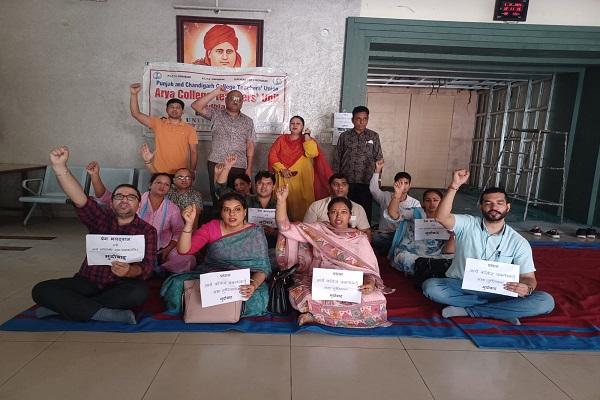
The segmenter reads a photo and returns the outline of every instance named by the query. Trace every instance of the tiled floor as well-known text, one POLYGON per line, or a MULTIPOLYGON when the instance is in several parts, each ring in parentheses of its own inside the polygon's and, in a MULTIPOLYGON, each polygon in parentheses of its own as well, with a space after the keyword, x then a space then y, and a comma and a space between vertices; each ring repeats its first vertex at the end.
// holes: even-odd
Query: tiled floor
MULTIPOLYGON (((0 332, 0 399, 176 399, 193 398, 222 399, 435 399, 439 400, 486 399, 544 400, 565 399, 600 400, 600 353, 532 352, 480 350, 466 340, 436 340, 413 338, 364 338, 309 334, 289 335, 272 335, 229 333, 142 333, 138 334, 71 332, 30 333, 26 332, 0 332)), ((16 221, 0 223, 0 234, 57 235, 53 241, 0 240, 1 245, 33 246, 25 252, 0 251, 0 321, 4 321, 32 304, 29 293, 31 286, 39 280, 72 274, 78 267, 82 258, 84 229, 75 219, 56 219, 51 221, 35 218, 26 230, 16 221)))

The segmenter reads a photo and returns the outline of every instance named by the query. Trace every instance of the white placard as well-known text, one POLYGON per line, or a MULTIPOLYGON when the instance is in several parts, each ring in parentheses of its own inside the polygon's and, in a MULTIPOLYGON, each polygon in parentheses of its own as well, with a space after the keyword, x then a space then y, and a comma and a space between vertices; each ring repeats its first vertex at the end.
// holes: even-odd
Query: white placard
POLYGON ((200 274, 200 289, 203 308, 247 299, 242 296, 239 291, 239 286, 250 284, 250 269, 235 270, 200 274))
POLYGON ((139 262, 143 260, 145 253, 145 240, 144 235, 108 235, 86 234, 86 247, 87 261, 88 265, 111 265, 111 261, 120 261, 128 263, 139 262))
POLYGON ((445 228, 438 222, 432 218, 430 219, 415 219, 415 240, 439 239, 446 240, 450 239, 450 235, 446 228, 445 228))
POLYGON ((510 282, 519 282, 519 277, 520 267, 517 265, 492 261, 467 258, 462 285, 462 289, 472 290, 499 294, 514 297, 518 297, 517 293, 510 291, 504 289, 504 284, 510 282))
POLYGON ((312 298, 315 300, 332 300, 345 301, 355 303, 360 303, 362 294, 357 287, 363 284, 363 272, 357 271, 351 271, 331 269, 314 268, 312 282, 312 298))
POLYGON ((354 127, 353 123, 352 122, 352 113, 334 113, 333 122, 333 127, 336 128, 350 129, 354 127))
POLYGON ((260 225, 266 225, 271 227, 276 228, 275 213, 275 209, 252 208, 248 208, 248 222, 260 225))

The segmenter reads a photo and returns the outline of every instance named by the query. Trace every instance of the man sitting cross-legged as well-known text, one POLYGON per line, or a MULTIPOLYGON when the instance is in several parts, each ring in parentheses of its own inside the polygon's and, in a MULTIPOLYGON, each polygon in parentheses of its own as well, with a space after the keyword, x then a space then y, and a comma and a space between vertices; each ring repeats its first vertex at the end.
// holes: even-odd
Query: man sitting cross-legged
POLYGON ((54 315, 59 315, 69 320, 82 321, 90 320, 119 322, 135 324, 136 320, 131 308, 141 305, 148 295, 148 289, 144 280, 150 276, 155 260, 157 237, 156 229, 136 216, 140 201, 140 194, 134 186, 127 184, 118 185, 113 192, 110 208, 104 209, 93 200, 86 196, 81 186, 71 174, 67 166, 69 151, 65 145, 51 151, 50 159, 59 184, 74 205, 79 219, 88 227, 90 234, 123 235, 143 235, 145 239, 144 259, 138 263, 127 263, 114 260, 111 265, 89 265, 86 256, 78 272, 74 277, 49 280, 38 283, 32 290, 32 298, 40 307, 35 311, 38 318, 54 315))
POLYGON ((469 172, 465 170, 454 171, 452 182, 437 209, 436 220, 447 229, 454 231, 456 240, 456 252, 451 266, 446 273, 446 278, 430 278, 423 283, 423 292, 425 296, 436 302, 449 305, 441 311, 445 318, 464 316, 490 318, 504 320, 516 325, 520 324, 519 318, 550 313, 554 307, 554 300, 548 293, 536 290, 537 284, 531 247, 527 240, 506 224, 505 219, 511 208, 509 200, 504 190, 499 188, 487 188, 480 197, 480 209, 483 217, 451 214, 451 211, 455 195, 460 186, 468 181, 469 172), (506 283, 504 289, 518 294, 518 298, 492 293, 461 289, 467 258, 519 265, 519 281, 506 283))

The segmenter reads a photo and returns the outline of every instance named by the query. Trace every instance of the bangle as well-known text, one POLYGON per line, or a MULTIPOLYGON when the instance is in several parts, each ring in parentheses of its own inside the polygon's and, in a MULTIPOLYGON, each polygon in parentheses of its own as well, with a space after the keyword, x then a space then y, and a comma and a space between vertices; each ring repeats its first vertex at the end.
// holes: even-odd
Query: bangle
POLYGON ((182 230, 182 232, 187 233, 192 233, 193 231, 194 230, 185 231, 187 230, 182 230))
POLYGON ((70 174, 70 170, 68 169, 64 170, 61 174, 59 174, 55 172, 55 176, 58 177, 65 176, 69 174, 70 174))
POLYGON ((458 191, 459 189, 459 187, 456 187, 450 186, 449 185, 448 190, 453 190, 458 191))
POLYGON ((153 163, 151 162, 153 161, 144 161, 144 164, 148 165, 153 163))

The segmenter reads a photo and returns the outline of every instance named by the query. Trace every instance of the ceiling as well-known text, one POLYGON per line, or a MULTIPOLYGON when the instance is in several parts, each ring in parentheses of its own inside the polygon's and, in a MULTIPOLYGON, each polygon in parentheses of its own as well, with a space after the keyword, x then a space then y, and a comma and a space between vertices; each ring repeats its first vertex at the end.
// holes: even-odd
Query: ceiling
POLYGON ((509 82, 516 83, 530 80, 549 79, 553 75, 548 73, 528 73, 489 71, 474 71, 461 69, 435 68, 427 68, 385 65, 374 63, 369 63, 367 81, 367 86, 406 87, 440 89, 453 89, 474 90, 487 89, 491 87, 506 86, 509 82))

